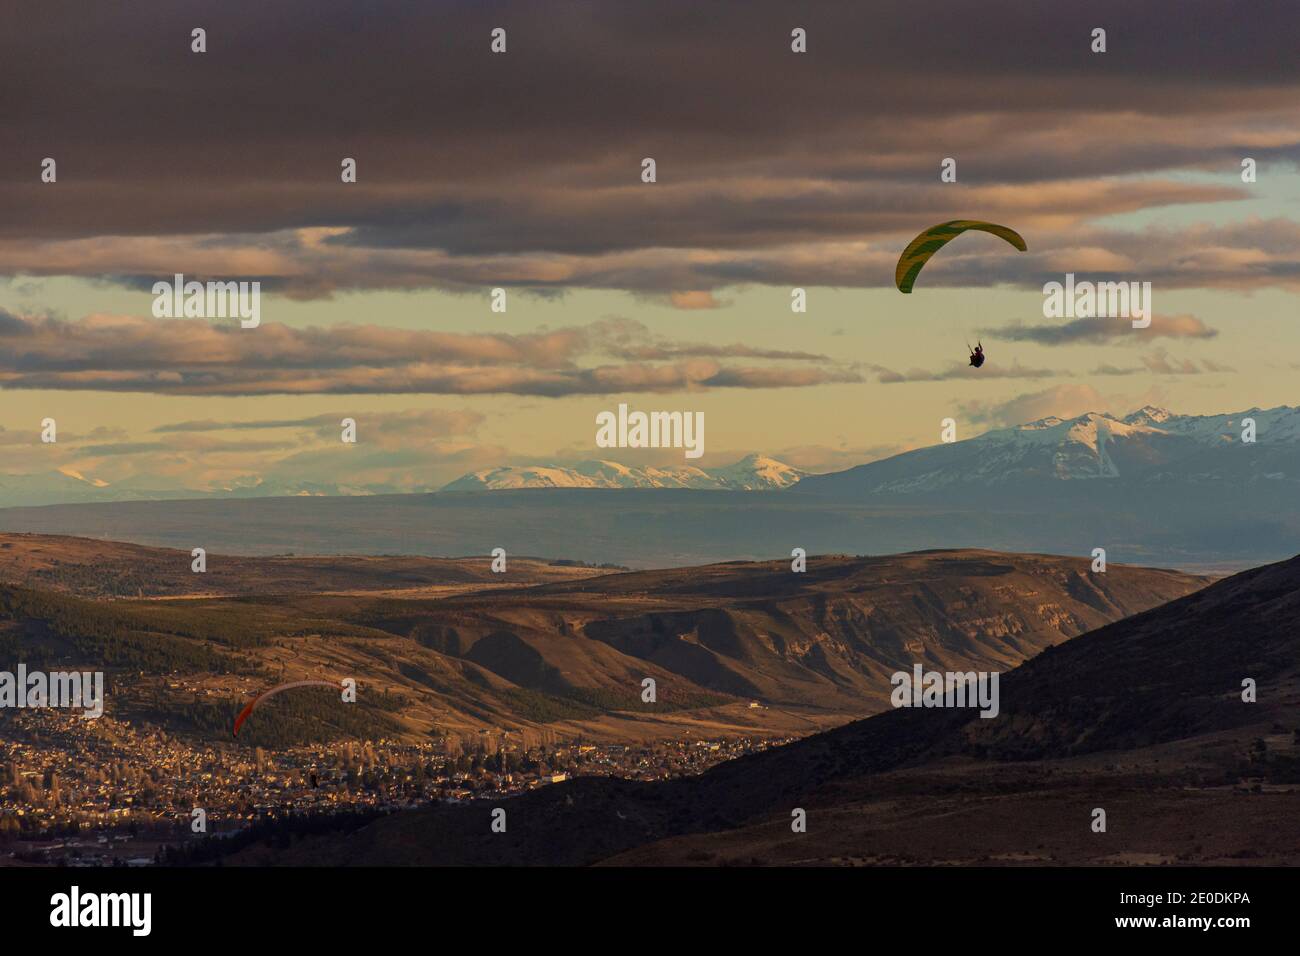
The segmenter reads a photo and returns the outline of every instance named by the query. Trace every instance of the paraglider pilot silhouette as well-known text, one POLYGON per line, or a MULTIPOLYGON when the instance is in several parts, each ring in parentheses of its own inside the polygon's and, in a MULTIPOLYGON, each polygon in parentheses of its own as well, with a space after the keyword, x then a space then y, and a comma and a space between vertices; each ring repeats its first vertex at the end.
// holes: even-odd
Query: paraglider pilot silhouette
MULTIPOLYGON (((1023 238, 1016 232, 1008 227, 980 220, 952 220, 931 227, 923 231, 910 242, 901 254, 896 266, 895 283, 901 293, 910 294, 918 276, 934 254, 943 248, 950 241, 968 231, 984 232, 1002 239, 1020 251, 1027 251, 1027 246, 1023 238)), ((978 369, 984 364, 985 358, 981 343, 971 350, 967 341, 970 366, 978 369)))

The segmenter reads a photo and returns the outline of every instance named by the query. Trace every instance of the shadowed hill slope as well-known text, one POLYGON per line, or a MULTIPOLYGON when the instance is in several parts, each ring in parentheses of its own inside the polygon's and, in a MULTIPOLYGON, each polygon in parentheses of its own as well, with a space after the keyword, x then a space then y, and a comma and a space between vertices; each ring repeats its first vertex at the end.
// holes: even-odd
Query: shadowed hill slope
POLYGON ((588 735, 615 742, 676 739, 693 732, 725 736, 799 737, 888 707, 889 674, 918 660, 947 669, 1007 669, 1053 644, 1203 586, 1206 579, 1177 572, 1117 565, 1093 575, 1086 559, 959 550, 871 558, 813 556, 805 573, 793 573, 786 561, 618 574, 512 559, 506 574, 491 574, 487 560, 288 557, 261 559, 210 556, 207 574, 190 573, 188 554, 78 539, 0 537, 0 656, 32 666, 103 667, 111 682, 110 714, 209 739, 228 722, 220 712, 273 682, 353 675, 367 688, 366 698, 385 701, 392 735, 414 740, 480 731, 588 735), (136 581, 162 594, 153 598, 93 600, 73 592, 137 588, 136 581), (234 589, 232 594, 185 594, 196 586, 234 589), (642 681, 656 681, 657 700, 642 701, 642 681))
POLYGON ((1113 565, 1108 572, 1093 574, 1086 559, 966 550, 877 557, 813 556, 804 573, 792 573, 789 562, 727 563, 696 568, 626 573, 540 586, 512 593, 472 593, 424 604, 375 602, 348 612, 353 623, 401 634, 415 634, 442 653, 470 659, 509 679, 543 691, 559 679, 613 687, 637 686, 645 668, 676 675, 700 687, 777 706, 828 708, 861 715, 887 706, 890 673, 915 661, 952 669, 1006 669, 1056 643, 1199 588, 1208 580, 1178 572, 1113 565))
POLYGON ((727 842, 820 863, 855 849, 869 863, 871 840, 884 845, 879 829, 860 825, 887 802, 891 813, 923 821, 951 847, 978 841, 1013 857, 1036 839, 1059 862, 1123 860, 1124 851, 1088 839, 1087 813, 1100 801, 1127 810, 1131 842, 1189 862, 1219 837, 1250 836, 1256 848, 1236 851, 1279 861, 1300 859, 1295 738, 1300 690, 1300 558, 1247 572, 1052 648, 1003 677, 1000 717, 984 721, 973 710, 899 709, 721 766, 694 778, 652 785, 588 779, 556 785, 508 802, 509 834, 490 834, 488 806, 440 807, 394 815, 340 840, 312 839, 271 860, 298 863, 592 863, 609 857, 625 863, 705 861, 727 842), (814 820, 834 817, 836 827, 802 843, 788 828, 790 807, 805 807, 814 820), (979 827, 956 812, 963 800, 992 808, 979 827), (1244 678, 1258 682, 1259 703, 1241 701, 1244 678), (1184 818, 1211 830, 1191 833, 1184 818), (1259 797, 1239 796, 1243 782, 1259 797))

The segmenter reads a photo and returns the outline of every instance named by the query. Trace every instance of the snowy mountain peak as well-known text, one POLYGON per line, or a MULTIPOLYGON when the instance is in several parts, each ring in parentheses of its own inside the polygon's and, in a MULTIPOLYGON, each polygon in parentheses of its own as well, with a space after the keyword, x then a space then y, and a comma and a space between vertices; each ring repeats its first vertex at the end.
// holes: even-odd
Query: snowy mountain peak
POLYGON ((1061 482, 1121 482, 1151 486, 1207 486, 1231 482, 1243 489, 1262 481, 1271 487, 1300 486, 1300 408, 1287 406, 1204 416, 1178 414, 1150 405, 1122 417, 1091 411, 1069 419, 1050 416, 1018 426, 991 430, 971 439, 926 447, 834 474, 809 477, 799 482, 797 492, 869 494, 933 494, 955 488, 1036 487, 1044 490, 1061 482))
POLYGON ((1126 416, 1123 420, 1130 424, 1159 425, 1175 417, 1169 410, 1148 404, 1126 416))
POLYGON ((1121 418, 1107 413, 1089 412, 1065 420, 1052 416, 1015 427, 991 431, 971 440, 971 445, 982 446, 981 457, 987 459, 981 470, 1004 469, 1007 475, 1019 474, 1029 462, 1030 448, 1051 454, 1050 467, 1040 461, 1033 470, 1047 472, 1060 479, 1120 478, 1122 460, 1143 468, 1171 452, 1174 442, 1187 449, 1216 447, 1240 443, 1243 419, 1254 420, 1257 434, 1274 446, 1300 443, 1300 409, 1286 406, 1266 410, 1252 409, 1238 413, 1202 416, 1180 415, 1149 404, 1121 418))
POLYGON ((712 470, 712 476, 724 482, 727 487, 745 490, 780 489, 794 484, 804 476, 805 472, 772 458, 755 453, 748 456, 728 467, 712 470))
POLYGON ((588 460, 567 465, 505 466, 477 471, 459 478, 445 486, 443 491, 498 490, 529 488, 678 488, 744 490, 774 490, 788 487, 801 479, 806 473, 778 460, 758 454, 751 454, 731 465, 707 470, 695 466, 635 467, 608 460, 588 460))

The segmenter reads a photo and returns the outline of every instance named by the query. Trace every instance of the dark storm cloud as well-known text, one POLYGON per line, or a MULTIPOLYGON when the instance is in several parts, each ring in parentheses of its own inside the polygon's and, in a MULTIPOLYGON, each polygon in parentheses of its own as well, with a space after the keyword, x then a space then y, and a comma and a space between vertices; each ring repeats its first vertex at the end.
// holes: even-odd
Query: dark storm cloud
POLYGON ((481 413, 466 410, 419 409, 390 412, 369 412, 359 416, 354 412, 337 412, 301 418, 222 421, 214 420, 195 420, 164 424, 151 429, 155 433, 189 435, 225 431, 304 430, 319 437, 337 438, 344 419, 349 418, 361 425, 374 442, 384 447, 472 434, 485 419, 481 413))
MULTIPOLYGON (((516 3, 304 2, 200 4, 152 1, 128 4, 46 5, 0 40, 0 84, 7 104, 0 139, 0 273, 150 275, 132 238, 191 236, 190 251, 229 257, 298 295, 323 295, 335 288, 461 287, 485 281, 538 288, 584 285, 651 292, 697 290, 732 281, 780 282, 792 249, 829 242, 894 237, 975 207, 1035 229, 1034 249, 1049 248, 1087 219, 1174 203, 1225 202, 1251 195, 1235 176, 1242 155, 1277 163, 1300 159, 1298 4, 1278 4, 1254 12, 1211 0, 1100 0, 1089 4, 944 2, 941 13, 904 2, 787 4, 782 2, 516 3), (1219 173, 1218 184, 1141 179, 1082 189, 1097 177, 1191 168, 1219 173), (958 156, 960 187, 937 183, 938 160, 958 156), (1090 54, 1087 34, 1098 23, 1108 27, 1110 52, 1090 54), (637 175, 642 156, 658 159, 659 183, 643 186, 637 175), (189 32, 197 24, 208 31, 208 53, 189 52, 189 32), (809 54, 789 53, 790 29, 808 29, 809 54), (509 53, 489 53, 489 30, 508 29, 509 53), (291 230, 334 229, 305 251, 291 230), (59 160, 58 184, 37 181, 44 156, 59 160), (359 183, 338 182, 344 155, 358 159, 359 183), (720 252, 708 265, 688 260, 694 249, 720 252), (618 260, 618 253, 656 256, 650 262, 618 260)), ((857 285, 876 281, 831 255, 825 272, 857 285)), ((1263 281, 1296 282, 1293 259, 1261 267, 1263 281)))
POLYGON ((1141 365, 1126 367, 1111 365, 1102 365, 1092 370, 1093 375, 1120 376, 1145 374, 1168 375, 1195 375, 1207 373, 1219 373, 1236 371, 1232 367, 1205 358, 1198 362, 1191 359, 1177 359, 1170 356, 1164 349, 1157 349, 1151 353, 1140 357, 1141 365))
MULTIPOLYGON (((122 391, 188 395, 342 394, 509 394, 551 397, 706 388, 756 388, 795 387, 862 380, 856 373, 816 354, 676 343, 650 334, 640 323, 612 321, 523 335, 463 333, 394 329, 376 325, 297 328, 265 322, 254 332, 232 323, 96 315, 75 321, 46 317, 25 318, 10 336, 0 325, 0 386, 7 388, 122 391), (728 365, 724 358, 763 359, 774 365, 728 365), (622 361, 601 364, 608 356, 622 361)), ((441 413, 392 419, 390 430, 424 436, 466 433, 481 420, 477 412, 441 413)), ((178 433, 266 427, 309 427, 325 433, 338 427, 333 415, 262 423, 184 422, 158 429, 178 433)))
POLYGON ((0 336, 7 338, 17 338, 31 333, 31 329, 28 323, 4 309, 0 309, 0 336))
POLYGON ((1034 325, 1015 323, 995 329, 990 332, 1002 340, 1034 342, 1041 345, 1098 344, 1112 343, 1141 344, 1152 338, 1161 337, 1192 339, 1209 339, 1219 334, 1197 317, 1190 315, 1163 316, 1155 315, 1146 329, 1135 329, 1130 320, 1101 317, 1076 319, 1060 324, 1044 324, 1034 325))

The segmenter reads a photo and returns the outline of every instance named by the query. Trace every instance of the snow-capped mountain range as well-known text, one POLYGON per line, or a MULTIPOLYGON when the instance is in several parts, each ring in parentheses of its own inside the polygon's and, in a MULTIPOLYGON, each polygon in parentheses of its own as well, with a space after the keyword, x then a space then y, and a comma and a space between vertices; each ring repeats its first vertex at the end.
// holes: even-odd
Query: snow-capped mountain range
POLYGON ((694 466, 634 467, 607 460, 582 461, 571 465, 505 466, 477 471, 459 478, 444 486, 443 491, 471 491, 531 488, 676 488, 742 490, 777 490, 789 487, 799 481, 807 473, 769 457, 752 454, 729 466, 706 469, 694 466))
POLYGON ((148 493, 143 487, 99 486, 92 475, 0 476, 0 499, 35 505, 57 500, 95 503, 0 509, 0 529, 113 537, 169 547, 189 548, 196 521, 204 520, 216 547, 242 553, 281 553, 287 541, 316 553, 405 553, 414 546, 445 554, 471 554, 487 539, 514 553, 539 553, 648 568, 787 555, 796 544, 811 554, 884 554, 938 548, 980 548, 1005 551, 1088 555, 1103 546, 1113 562, 1233 570, 1291 556, 1300 551, 1300 409, 1286 407, 1193 417, 1150 407, 1122 416, 1094 412, 1069 419, 1049 418, 947 444, 940 443, 832 474, 805 475, 775 460, 752 456, 725 468, 633 468, 611 461, 561 467, 488 469, 448 485, 484 493, 393 493, 383 488, 261 482, 205 493, 148 493), (1254 420, 1255 442, 1243 442, 1244 419, 1254 420), (491 488, 570 489, 513 494, 491 488), (775 488, 763 495, 741 489, 775 488), (691 494, 681 488, 716 489, 691 494))
POLYGON ((1247 481, 1300 482, 1300 408, 1285 406, 1209 416, 1180 415, 1149 405, 1123 417, 1092 412, 1069 419, 1050 417, 1014 427, 992 430, 972 439, 922 448, 841 472, 804 478, 798 492, 841 494, 923 494, 958 487, 992 487, 1027 483, 1086 482, 1197 483, 1247 481), (1245 441, 1249 421, 1254 422, 1254 442, 1245 441))
POLYGON ((1208 416, 1182 415, 1148 405, 1123 417, 1093 411, 1070 419, 1050 417, 1012 427, 991 430, 971 439, 925 447, 840 472, 812 475, 769 457, 751 455, 727 467, 706 469, 694 466, 634 467, 607 460, 585 461, 570 465, 506 466, 473 472, 444 486, 445 492, 538 488, 682 488, 738 490, 779 490, 793 487, 800 493, 899 495, 935 493, 953 487, 1051 486, 1059 482, 1129 481, 1199 483, 1247 480, 1300 482, 1300 408, 1284 406, 1208 416), (1254 443, 1242 440, 1248 421, 1254 422, 1254 443))
MULTIPOLYGON (((1032 498, 1072 509, 1088 498, 1123 490, 1126 496, 1139 487, 1159 493, 1161 506, 1189 508, 1193 492, 1200 509, 1242 495, 1260 507, 1276 498, 1290 514, 1290 500, 1300 501, 1300 407, 1283 406, 1213 415, 1182 415, 1148 405, 1124 416, 1092 412, 1068 419, 1049 417, 1017 426, 992 430, 973 438, 928 446, 835 473, 813 475, 771 457, 752 454, 728 466, 703 468, 694 465, 632 466, 609 460, 540 465, 508 465, 469 473, 440 488, 451 492, 541 488, 588 489, 696 489, 740 491, 780 491, 793 495, 819 495, 860 502, 906 497, 953 505, 956 494, 989 507, 1015 506, 1032 498), (1255 442, 1242 441, 1247 419, 1253 422, 1255 442)), ((146 478, 113 483, 66 468, 36 475, 0 475, 0 506, 190 498, 383 495, 433 491, 433 487, 248 479, 220 489, 157 488, 146 478)))

